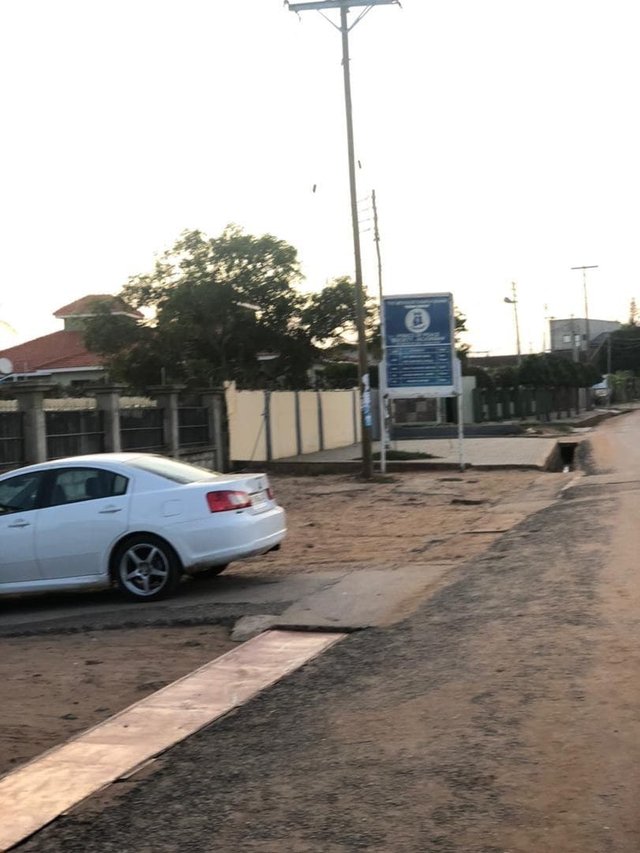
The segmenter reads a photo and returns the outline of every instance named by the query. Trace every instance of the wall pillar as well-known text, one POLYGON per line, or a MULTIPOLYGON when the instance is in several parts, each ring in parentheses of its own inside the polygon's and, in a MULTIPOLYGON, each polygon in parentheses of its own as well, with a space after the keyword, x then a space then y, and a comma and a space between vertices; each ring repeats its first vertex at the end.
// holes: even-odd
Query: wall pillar
POLYGON ((267 461, 271 461, 273 457, 272 450, 271 412, 271 390, 264 390, 264 421, 266 445, 266 453, 267 461))
POLYGON ((229 469, 225 440, 225 400, 223 391, 205 391, 200 394, 202 404, 207 410, 208 418, 209 440, 214 448, 214 466, 217 471, 224 472, 229 469))
MULTIPOLYGON (((353 443, 358 444, 358 417, 359 413, 358 398, 359 396, 358 389, 352 389, 352 411, 353 433, 353 443)), ((379 413, 379 402, 376 396, 372 390, 371 394, 372 404, 372 411, 374 423, 373 426, 373 438, 375 438, 376 414, 379 413)), ((382 429, 378 423, 378 440, 382 434, 382 429)), ((377 388, 377 394, 381 393, 380 388, 377 388)), ((379 415, 376 419, 379 420, 379 415)))
POLYGON ((49 384, 24 382, 18 383, 11 389, 17 401, 19 411, 23 413, 24 435, 24 455, 26 464, 36 464, 47 460, 46 422, 44 407, 45 394, 51 392, 54 386, 49 384))
POLYGON ((103 424, 105 452, 120 452, 122 448, 120 426, 120 397, 124 386, 116 385, 97 387, 93 392, 95 397, 98 410, 103 412, 104 426, 103 424))
POLYGON ((324 416, 322 402, 322 391, 316 390, 318 423, 318 428, 320 451, 324 451, 325 447, 324 440, 324 416))
POLYGON ((156 386, 149 388, 149 392, 158 403, 163 411, 163 421, 164 441, 168 455, 175 457, 179 457, 179 450, 180 446, 179 437, 179 418, 178 413, 180 392, 184 390, 184 386, 172 385, 168 386, 156 386))
POLYGON ((295 392, 295 419, 296 441, 296 449, 297 455, 302 455, 302 425, 301 420, 300 397, 300 392, 296 390, 295 392))

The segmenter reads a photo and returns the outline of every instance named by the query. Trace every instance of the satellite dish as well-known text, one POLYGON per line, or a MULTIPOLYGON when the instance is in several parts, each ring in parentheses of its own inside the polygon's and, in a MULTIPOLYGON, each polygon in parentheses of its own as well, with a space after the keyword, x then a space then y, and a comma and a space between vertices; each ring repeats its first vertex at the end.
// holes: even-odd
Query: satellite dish
POLYGON ((9 375, 13 373, 13 365, 10 359, 2 357, 4 358, 0 358, 0 375, 9 375))

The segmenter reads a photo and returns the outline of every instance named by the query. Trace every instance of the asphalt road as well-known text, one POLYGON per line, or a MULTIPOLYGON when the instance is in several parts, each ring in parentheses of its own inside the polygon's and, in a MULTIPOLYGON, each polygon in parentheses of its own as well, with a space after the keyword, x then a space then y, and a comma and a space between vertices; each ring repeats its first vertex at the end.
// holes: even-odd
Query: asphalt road
POLYGON ((243 708, 173 749, 140 776, 117 786, 41 832, 19 849, 44 852, 168 851, 371 851, 459 853, 635 853, 640 847, 637 793, 640 758, 640 652, 638 646, 640 591, 636 567, 640 536, 636 521, 640 507, 640 416, 632 415, 604 425, 595 437, 591 474, 575 482, 558 503, 532 516, 497 541, 486 553, 448 574, 449 581, 402 623, 353 635, 243 708))

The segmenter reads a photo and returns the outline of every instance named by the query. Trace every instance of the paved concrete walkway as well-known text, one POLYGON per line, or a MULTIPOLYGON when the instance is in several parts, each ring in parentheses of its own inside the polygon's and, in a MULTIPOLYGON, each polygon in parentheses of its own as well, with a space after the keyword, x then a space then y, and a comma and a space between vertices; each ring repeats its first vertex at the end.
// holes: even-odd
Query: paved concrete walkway
MULTIPOLYGON (((463 440, 463 457, 466 464, 475 467, 496 468, 523 467, 545 469, 554 452, 559 439, 555 437, 499 437, 495 438, 471 438, 463 440)), ((411 461, 412 468, 419 460, 421 467, 458 466, 460 460, 458 439, 443 438, 422 440, 400 440, 392 442, 391 449, 405 453, 428 453, 434 458, 411 461)), ((360 444, 280 459, 271 464, 275 467, 311 466, 333 464, 345 466, 359 462, 361 452, 360 444)), ((380 451, 379 443, 374 441, 374 454, 380 451)), ((403 465, 395 461, 395 465, 403 465)))

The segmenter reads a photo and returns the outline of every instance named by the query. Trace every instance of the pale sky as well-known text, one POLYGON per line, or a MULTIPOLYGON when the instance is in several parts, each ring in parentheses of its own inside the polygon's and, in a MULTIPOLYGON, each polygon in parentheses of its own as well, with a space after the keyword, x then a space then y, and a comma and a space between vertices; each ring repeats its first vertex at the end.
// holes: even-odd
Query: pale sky
MULTIPOLYGON (((51 312, 86 293, 117 292, 131 275, 151 269, 155 255, 172 245, 182 230, 195 227, 215 236, 231 221, 256 234, 269 232, 297 247, 309 290, 322 287, 328 279, 353 272, 339 33, 314 11, 298 17, 275 0, 0 0, 0 270, 0 318, 15 326, 15 336, 0 328, 1 347, 61 328, 51 312)), ((626 321, 632 296, 640 297, 640 262, 636 251, 640 233, 640 50, 640 2, 629 0, 404 0, 403 6, 375 7, 351 33, 355 133, 364 221, 372 187, 378 196, 386 293, 450 292, 468 320, 471 349, 499 353, 515 351, 513 310, 502 301, 517 281, 523 351, 542 348, 546 316, 584 316, 582 277, 570 266, 599 264, 588 278, 590 317, 626 321)), ((372 232, 362 230, 366 284, 375 295, 377 280, 372 232)))

